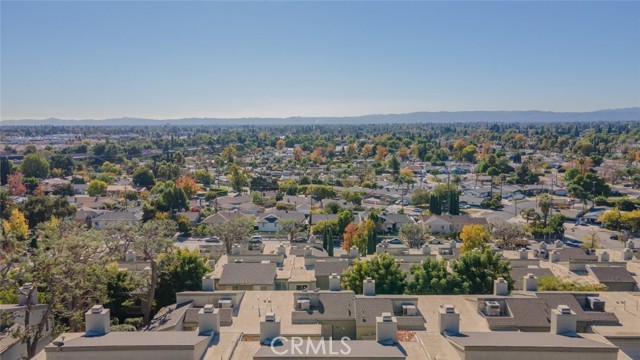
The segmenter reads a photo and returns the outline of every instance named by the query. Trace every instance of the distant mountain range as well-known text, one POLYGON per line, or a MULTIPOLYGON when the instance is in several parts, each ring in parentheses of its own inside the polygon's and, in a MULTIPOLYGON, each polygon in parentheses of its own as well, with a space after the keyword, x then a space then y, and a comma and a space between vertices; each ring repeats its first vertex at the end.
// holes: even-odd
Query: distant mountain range
POLYGON ((37 120, 30 119, 1 121, 3 126, 30 126, 37 125, 60 126, 160 126, 169 124, 174 125, 258 125, 339 124, 375 124, 408 123, 448 123, 491 122, 508 123, 512 122, 529 123, 586 122, 613 121, 640 121, 640 107, 618 109, 610 109, 588 112, 513 111, 469 111, 447 112, 418 112, 402 114, 380 114, 346 117, 300 117, 278 118, 189 118, 156 120, 158 119, 131 118, 66 120, 53 118, 37 120))

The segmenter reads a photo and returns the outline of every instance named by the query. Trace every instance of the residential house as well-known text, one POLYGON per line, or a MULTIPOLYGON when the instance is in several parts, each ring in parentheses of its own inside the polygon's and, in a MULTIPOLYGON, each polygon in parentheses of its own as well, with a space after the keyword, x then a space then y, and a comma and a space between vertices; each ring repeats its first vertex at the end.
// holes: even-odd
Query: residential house
POLYGON ((486 218, 477 218, 466 215, 431 215, 423 218, 422 223, 427 231, 433 234, 437 234, 448 233, 456 231, 461 231, 464 226, 469 225, 478 225, 487 226, 488 224, 486 218))

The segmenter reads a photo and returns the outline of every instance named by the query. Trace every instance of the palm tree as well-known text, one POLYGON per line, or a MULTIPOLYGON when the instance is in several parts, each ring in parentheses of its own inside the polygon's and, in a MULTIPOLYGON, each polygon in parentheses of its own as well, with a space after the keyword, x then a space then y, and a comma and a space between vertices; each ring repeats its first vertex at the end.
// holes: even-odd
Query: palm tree
POLYGON ((547 224, 547 219, 552 207, 553 207, 553 199, 550 194, 545 193, 538 196, 538 205, 540 208, 543 215, 544 222, 544 226, 548 225, 547 224))
POLYGON ((526 208, 521 210, 520 215, 527 220, 527 222, 528 224, 530 220, 534 218, 537 213, 536 212, 534 208, 526 208))

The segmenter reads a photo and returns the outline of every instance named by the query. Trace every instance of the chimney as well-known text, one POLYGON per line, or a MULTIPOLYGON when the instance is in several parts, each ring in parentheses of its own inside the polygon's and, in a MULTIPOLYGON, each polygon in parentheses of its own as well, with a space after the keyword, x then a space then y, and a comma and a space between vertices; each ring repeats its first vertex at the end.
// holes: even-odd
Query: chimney
POLYGON ((456 247, 456 242, 452 240, 452 241, 449 242, 449 248, 451 249, 455 249, 456 247))
POLYGON ((103 307, 103 305, 94 305, 90 310, 85 313, 86 331, 86 336, 101 336, 106 334, 110 332, 110 310, 103 307))
POLYGON ((538 279, 531 273, 530 273, 523 277, 523 290, 526 291, 537 291, 538 279))
POLYGON ((350 248, 350 257, 353 258, 357 258, 359 256, 359 252, 357 247, 355 245, 350 248))
POLYGON ((220 332, 220 326, 219 309, 214 308, 214 305, 208 304, 198 311, 198 331, 199 335, 212 335, 220 332))
POLYGON ((277 254, 282 255, 286 255, 286 249, 284 245, 282 244, 280 244, 277 249, 277 254))
POLYGON ((598 261, 601 262, 609 262, 609 256, 608 252, 604 251, 598 256, 598 261))
POLYGON ((209 259, 207 263, 208 265, 212 270, 215 269, 215 265, 216 263, 214 259, 209 259))
POLYGON ((376 245, 376 254, 381 254, 385 252, 386 248, 385 243, 381 242, 376 245))
POLYGON ((520 260, 524 260, 528 259, 528 252, 527 250, 523 248, 518 251, 519 258, 520 260))
POLYGON ((304 249, 304 257, 311 257, 312 253, 312 250, 310 246, 305 246, 304 249))
POLYGON ((133 250, 127 250, 125 257, 125 261, 128 262, 134 262, 136 258, 135 253, 133 250))
POLYGON ((547 244, 545 242, 541 242, 540 245, 539 249, 540 248, 542 250, 546 250, 547 248, 547 244))
POLYGON ((560 305, 555 309, 551 309, 551 333, 562 335, 575 335, 577 327, 577 314, 571 310, 569 306, 565 305, 560 305))
POLYGON ((340 281, 341 277, 335 273, 332 273, 329 277, 329 290, 332 291, 339 291, 341 290, 340 281))
POLYGON ((496 296, 507 296, 509 291, 508 290, 508 283, 504 278, 500 277, 498 279, 494 280, 494 289, 493 294, 496 296))
POLYGON ((628 240, 626 244, 626 248, 629 249, 633 249, 635 248, 635 244, 632 240, 628 240))
POLYGON ((260 344, 271 344, 272 340, 279 337, 281 334, 281 326, 280 319, 276 317, 275 313, 271 312, 265 314, 264 320, 260 322, 260 344))
POLYGON ((427 244, 425 244, 422 248, 422 254, 425 256, 430 256, 431 254, 431 249, 429 245, 427 244))
POLYGON ((562 248, 564 244, 561 240, 556 240, 555 243, 554 242, 556 248, 562 248))
POLYGON ((397 343, 397 331, 398 329, 397 318, 393 316, 388 312, 383 312, 380 317, 376 317, 376 339, 378 343, 386 344, 397 343))
POLYGON ((38 299, 37 288, 30 283, 25 283, 20 287, 19 292, 19 305, 22 306, 30 305, 34 305, 38 304, 38 299))
POLYGON ((231 254, 234 255, 240 255, 240 245, 238 244, 234 244, 232 247, 231 254))
POLYGON ((549 259, 551 263, 555 263, 559 262, 560 258, 560 255, 558 251, 556 250, 552 250, 550 254, 549 259))
POLYGON ((212 275, 213 274, 206 274, 202 279, 202 291, 206 291, 210 292, 215 291, 215 280, 212 275))
POLYGON ((375 281, 373 280, 369 277, 367 277, 363 282, 363 295, 370 296, 374 296, 375 294, 375 281))
POLYGON ((441 334, 459 334, 460 315, 459 311, 456 310, 454 305, 445 305, 439 308, 439 315, 438 320, 439 330, 441 334))
POLYGON ((633 250, 630 248, 625 248, 623 252, 623 260, 628 261, 632 259, 633 257, 633 250))

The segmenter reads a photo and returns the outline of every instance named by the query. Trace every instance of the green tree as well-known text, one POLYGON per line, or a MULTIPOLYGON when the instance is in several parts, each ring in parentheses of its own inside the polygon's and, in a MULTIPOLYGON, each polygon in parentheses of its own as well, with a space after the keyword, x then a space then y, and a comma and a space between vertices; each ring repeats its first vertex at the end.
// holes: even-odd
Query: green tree
POLYGON ((41 179, 45 179, 48 177, 50 169, 50 164, 41 154, 37 153, 32 153, 25 156, 21 164, 21 171, 25 177, 33 177, 41 179))
POLYGON ((150 169, 145 166, 139 166, 134 172, 132 177, 133 183, 137 186, 145 187, 149 188, 153 186, 155 182, 153 174, 150 169))
POLYGON ((546 226, 549 214, 553 206, 553 200, 552 196, 546 193, 542 193, 544 194, 539 195, 537 200, 538 206, 538 208, 539 206, 543 216, 544 226, 546 226))
POLYGON ((207 265, 196 249, 192 251, 180 248, 174 251, 160 255, 158 264, 160 271, 160 275, 156 292, 155 297, 156 310, 169 305, 176 303, 176 293, 183 291, 192 291, 201 290, 202 285, 201 280, 203 276, 212 270, 207 265))
POLYGON ((240 168, 237 165, 233 164, 229 166, 229 170, 227 176, 229 180, 231 187, 237 192, 242 192, 244 187, 249 186, 249 179, 245 171, 240 168))
POLYGON ((508 260, 501 260, 501 254, 497 253, 494 254, 489 248, 482 251, 468 251, 461 255, 459 259, 452 262, 451 265, 452 271, 458 275, 462 284, 461 288, 463 293, 476 294, 491 294, 493 291, 493 281, 501 277, 508 281, 509 285, 509 289, 513 289, 513 281, 510 275, 510 264, 508 260))
POLYGON ((156 206, 158 210, 168 212, 178 211, 182 209, 188 209, 188 199, 184 191, 180 188, 172 181, 164 182, 166 183, 155 185, 160 187, 158 189, 154 188, 159 194, 159 198, 157 201, 156 206))
POLYGON ((99 196, 106 195, 107 190, 107 186, 108 186, 106 182, 99 180, 93 180, 88 184, 87 189, 87 191, 89 196, 99 196))
POLYGON ((137 232, 132 245, 136 252, 142 255, 144 260, 149 262, 150 271, 142 276, 146 276, 143 282, 144 285, 139 289, 142 290, 142 309, 144 324, 148 324, 150 320, 153 309, 156 292, 160 278, 161 270, 159 266, 159 255, 168 252, 173 246, 173 236, 176 230, 175 222, 171 220, 151 220, 143 224, 135 230, 137 232))
POLYGON ((411 196, 411 203, 414 205, 422 205, 429 204, 430 202, 430 194, 428 190, 420 189, 418 189, 413 192, 411 196))
POLYGON ((457 274, 448 272, 447 267, 447 263, 445 259, 437 260, 427 256, 420 265, 411 265, 410 271, 413 276, 411 280, 407 283, 406 290, 406 294, 419 295, 448 295, 461 293, 463 289, 462 282, 457 274))
POLYGON ((367 260, 355 260, 352 266, 346 269, 342 276, 342 287, 353 291, 357 294, 362 294, 363 288, 363 281, 369 277, 375 280, 376 294, 402 294, 404 291, 404 280, 407 274, 400 269, 400 263, 396 261, 394 257, 386 253, 375 255, 367 260))
POLYGON ((515 240, 521 239, 526 236, 526 232, 524 227, 518 223, 513 223, 504 221, 499 223, 492 228, 491 235, 495 238, 500 240, 502 245, 506 249, 512 249, 512 242, 515 240))
POLYGON ((35 196, 29 196, 26 202, 20 206, 21 210, 24 214, 29 224, 29 227, 33 229, 39 224, 49 220, 53 217, 60 219, 68 218, 74 215, 77 209, 66 200, 67 199, 55 197, 35 196))
POLYGON ((180 232, 182 236, 190 236, 191 232, 191 224, 189 219, 185 216, 179 213, 176 217, 177 228, 179 232, 180 232))
POLYGON ((337 214, 336 219, 336 223, 337 227, 335 231, 338 235, 344 233, 344 230, 348 224, 354 221, 354 216, 350 210, 348 210, 344 209, 337 214))
POLYGON ((120 324, 130 315, 127 311, 128 307, 134 304, 135 297, 133 294, 138 286, 138 281, 131 271, 122 270, 114 263, 106 267, 107 273, 107 279, 106 288, 108 300, 103 305, 110 310, 111 317, 119 319, 120 324))

